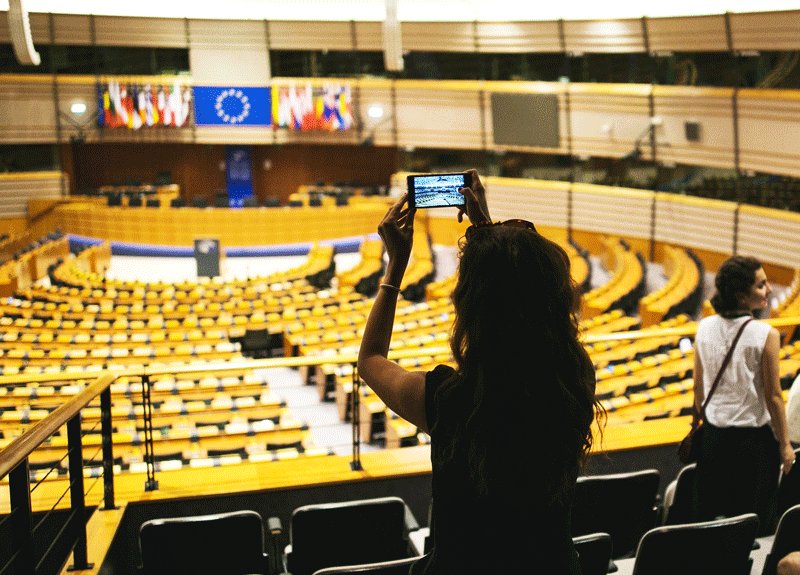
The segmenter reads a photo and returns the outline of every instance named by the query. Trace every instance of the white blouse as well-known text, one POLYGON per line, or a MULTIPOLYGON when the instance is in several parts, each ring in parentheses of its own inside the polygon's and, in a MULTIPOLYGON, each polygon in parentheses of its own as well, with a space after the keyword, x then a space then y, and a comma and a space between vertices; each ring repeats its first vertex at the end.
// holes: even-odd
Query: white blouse
MULTIPOLYGON (((771 326, 761 321, 752 321, 744 329, 731 359, 705 412, 707 421, 717 427, 760 427, 769 423, 771 419, 767 409, 761 374, 761 361, 764 348, 771 326)), ((749 316, 727 319, 717 315, 713 315, 700 320, 695 340, 695 353, 699 354, 703 370, 704 397, 708 396, 714 380, 735 336, 742 324, 749 316)))

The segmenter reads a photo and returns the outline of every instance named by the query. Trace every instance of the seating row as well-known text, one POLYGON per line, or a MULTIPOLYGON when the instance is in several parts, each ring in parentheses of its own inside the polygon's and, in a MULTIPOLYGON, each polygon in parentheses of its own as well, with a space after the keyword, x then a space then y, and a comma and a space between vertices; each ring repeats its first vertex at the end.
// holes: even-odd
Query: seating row
POLYGON ((603 265, 612 275, 608 281, 584 294, 582 301, 580 314, 583 319, 617 308, 623 309, 627 315, 633 315, 638 308, 638 303, 646 287, 645 282, 644 263, 641 255, 634 251, 623 241, 617 237, 603 237, 601 240, 605 248, 600 258, 603 265))
POLYGON ((704 268, 702 262, 690 250, 666 245, 664 247, 663 268, 668 280, 664 286, 642 297, 639 303, 639 314, 643 326, 653 325, 678 313, 684 313, 692 317, 696 316, 699 310, 704 286, 704 268))

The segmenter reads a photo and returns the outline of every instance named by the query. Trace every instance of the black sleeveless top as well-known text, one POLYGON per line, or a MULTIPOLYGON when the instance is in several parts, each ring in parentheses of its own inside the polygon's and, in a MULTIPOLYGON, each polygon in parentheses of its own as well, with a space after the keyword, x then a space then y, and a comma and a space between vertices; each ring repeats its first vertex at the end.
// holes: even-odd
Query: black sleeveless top
MULTIPOLYGON (((579 575, 581 571, 570 533, 570 516, 571 500, 557 504, 546 504, 534 493, 513 493, 513 487, 504 496, 479 495, 470 479, 467 463, 467 446, 452 455, 442 448, 450 443, 448 434, 453 433, 471 410, 472 398, 467 386, 459 385, 459 377, 450 366, 441 365, 426 374, 426 404, 428 427, 431 432, 432 487, 433 504, 431 522, 432 551, 425 559, 415 564, 411 571, 412 575, 440 575, 537 573, 579 575)), ((531 446, 531 450, 517 456, 537 458, 536 446, 531 446)), ((498 477, 500 485, 516 483, 510 478, 507 483, 498 477)), ((546 460, 535 464, 547 465, 546 460)))

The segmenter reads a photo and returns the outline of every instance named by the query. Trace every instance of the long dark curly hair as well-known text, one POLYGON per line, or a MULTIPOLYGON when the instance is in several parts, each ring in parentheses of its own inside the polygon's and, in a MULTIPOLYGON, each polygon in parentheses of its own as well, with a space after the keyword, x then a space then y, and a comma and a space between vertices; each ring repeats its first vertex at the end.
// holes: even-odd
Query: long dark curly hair
POLYGON ((595 374, 593 365, 578 338, 577 310, 580 296, 571 277, 569 256, 560 246, 530 229, 496 225, 474 230, 467 241, 462 241, 457 283, 452 296, 456 312, 450 343, 461 385, 471 386, 472 410, 464 420, 450 447, 453 451, 467 448, 466 461, 477 493, 496 494, 526 487, 550 502, 567 498, 593 441, 592 425, 596 411, 603 412, 595 396, 595 374), (519 486, 507 485, 509 476, 515 477, 519 486), (493 478, 503 478, 502 486, 493 478))

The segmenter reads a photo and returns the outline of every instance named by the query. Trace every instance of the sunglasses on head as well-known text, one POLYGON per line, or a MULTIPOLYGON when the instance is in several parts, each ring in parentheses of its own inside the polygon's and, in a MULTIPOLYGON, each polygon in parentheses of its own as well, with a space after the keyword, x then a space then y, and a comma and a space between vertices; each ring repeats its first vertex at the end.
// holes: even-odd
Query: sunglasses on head
POLYGON ((466 235, 467 239, 474 234, 474 231, 495 226, 508 226, 532 230, 533 232, 538 233, 534 224, 529 221, 521 219, 509 219, 509 220, 493 222, 483 222, 470 225, 466 230, 466 235))

